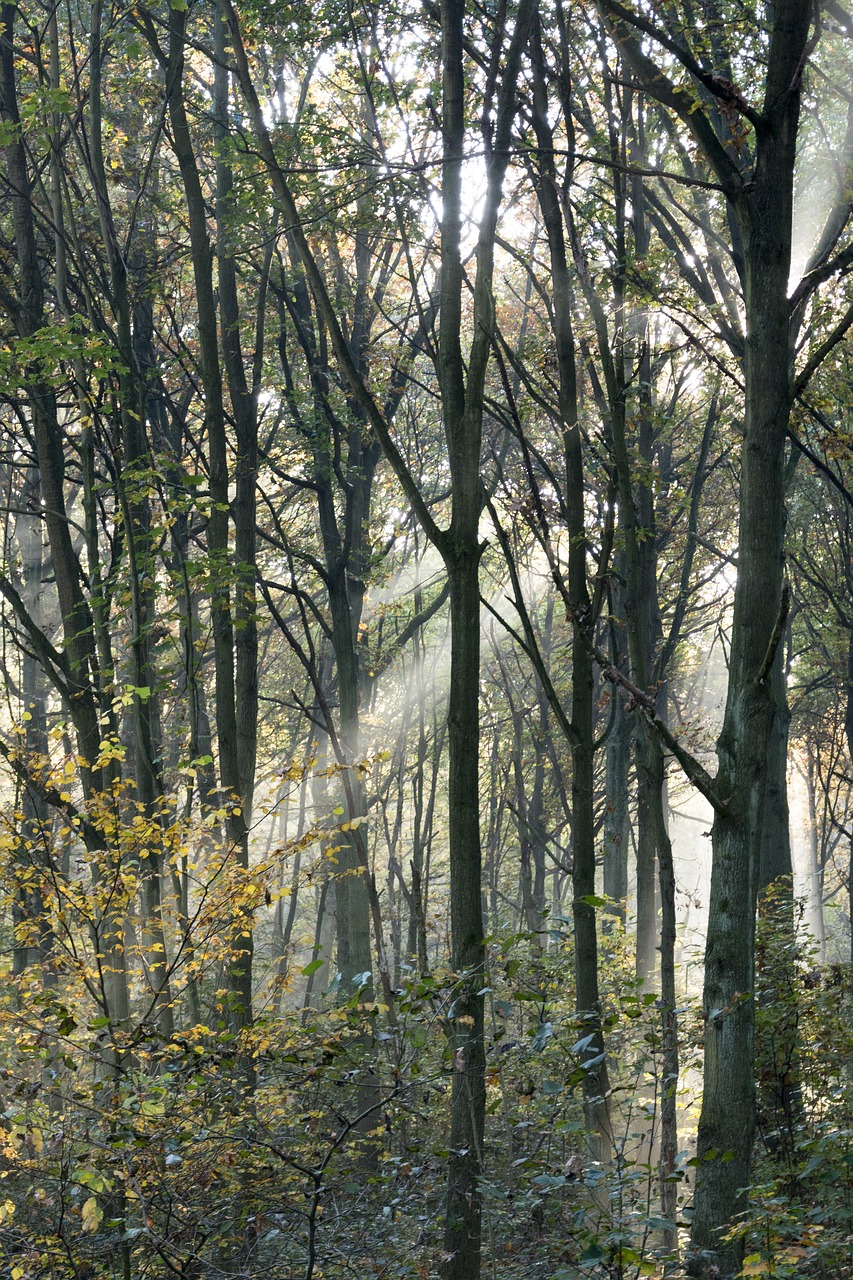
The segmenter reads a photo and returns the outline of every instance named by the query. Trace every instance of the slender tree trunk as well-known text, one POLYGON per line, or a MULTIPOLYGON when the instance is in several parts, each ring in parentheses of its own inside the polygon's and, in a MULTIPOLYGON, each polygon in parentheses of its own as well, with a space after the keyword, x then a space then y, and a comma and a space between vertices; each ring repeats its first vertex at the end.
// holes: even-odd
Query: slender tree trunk
MULTIPOLYGON (((845 708, 845 733, 849 760, 853 763, 853 629, 848 633, 847 672, 845 708)), ((851 962, 853 962, 853 830, 849 842, 849 855, 847 888, 848 892, 848 915, 850 926, 850 948, 851 962)))
MULTIPOLYGON (((52 825, 49 809, 37 787, 24 783, 18 860, 22 871, 21 886, 13 903, 12 973, 19 977, 32 965, 38 965, 41 983, 52 985, 54 977, 49 963, 55 940, 47 912, 52 876, 52 825)), ((40 509, 41 493, 37 468, 29 468, 19 499, 21 510, 14 525, 21 561, 20 595, 33 624, 40 629, 48 626, 44 599, 46 590, 42 519, 40 509)), ((36 779, 41 780, 42 764, 48 757, 47 712, 47 684, 44 672, 35 654, 27 647, 21 658, 21 686, 23 717, 25 722, 24 743, 29 768, 36 779)))
MULTIPOLYGON (((212 505, 207 531, 215 676, 215 707, 220 780, 227 813, 224 825, 228 856, 235 861, 238 886, 249 864, 247 805, 253 797, 241 795, 243 782, 251 772, 247 761, 241 770, 241 749, 246 739, 245 707, 241 712, 239 729, 234 664, 234 633, 232 597, 229 582, 229 471, 223 384, 218 345, 216 301, 213 284, 213 258, 207 232, 207 214, 183 94, 187 11, 171 9, 170 13, 168 54, 164 72, 172 141, 181 174, 187 207, 193 274, 198 304, 198 339, 212 505)), ((251 909, 244 905, 238 907, 231 925, 227 1015, 236 1031, 252 1022, 253 923, 251 909)), ((248 477, 245 470, 240 482, 244 486, 248 477)))
POLYGON ((448 712, 451 928, 453 943, 453 968, 457 978, 451 1022, 453 1065, 449 1176, 444 1245, 450 1257, 446 1267, 447 1280, 460 1280, 480 1274, 480 1178, 485 1111, 484 1005, 481 993, 485 983, 485 956, 481 893, 481 855, 479 825, 479 720, 480 633, 479 546, 475 545, 461 548, 457 559, 448 563, 452 627, 451 692, 448 712))
POLYGON ((808 822, 807 836, 808 844, 808 891, 810 926, 813 938, 818 947, 819 960, 821 964, 826 964, 826 935, 819 850, 819 838, 817 808, 817 791, 815 777, 815 762, 813 750, 809 749, 805 774, 808 822))
MULTIPOLYGON (((454 1061, 444 1272, 446 1280, 478 1280, 480 1268, 481 1207, 478 1180, 481 1167, 485 1093, 482 995, 484 954, 478 788, 479 691, 479 518, 485 504, 480 469, 485 383, 494 331, 493 285, 495 237, 516 107, 516 85, 533 7, 532 0, 521 0, 503 66, 493 135, 488 128, 488 187, 480 219, 469 360, 463 361, 461 343, 464 286, 461 256, 461 194, 466 132, 463 50, 464 0, 441 0, 440 13, 442 40, 442 220, 438 372, 452 486, 452 509, 449 529, 440 529, 389 432, 387 421, 369 391, 342 330, 336 308, 301 227, 297 207, 270 140, 261 105, 253 84, 232 0, 220 0, 230 28, 241 87, 249 105, 261 154, 287 217, 313 296, 329 333, 337 361, 427 533, 442 555, 449 579, 451 604, 451 695, 448 713, 450 866, 453 967, 458 976, 458 996, 448 1020, 454 1061)), ((505 32, 500 24, 495 40, 503 41, 505 32)))
POLYGON ((554 163, 554 139, 549 117, 538 12, 534 20, 531 48, 534 67, 534 123, 539 151, 538 197, 548 240, 552 281, 554 336, 559 374, 559 394, 565 477, 566 524, 569 537, 568 597, 572 623, 572 691, 571 716, 572 774, 572 907, 575 953, 576 1009, 585 1026, 584 1095, 587 1134, 593 1159, 604 1164, 612 1157, 613 1137, 610 1119, 609 1081, 600 1011, 596 909, 596 842, 594 802, 594 669, 590 634, 592 604, 588 588, 584 458, 578 410, 575 345, 571 316, 571 295, 563 218, 554 163))
MULTIPOLYGON (((452 485, 451 526, 438 542, 449 578, 451 615, 451 690, 448 710, 450 879, 453 968, 457 976, 457 995, 449 1022, 454 1064, 448 1189, 445 1228, 445 1280, 479 1280, 481 1260, 481 1198, 479 1185, 485 1114, 485 1060, 483 990, 485 971, 479 793, 480 559, 479 521, 485 498, 480 473, 485 378, 493 339, 494 317, 493 285, 495 236, 516 106, 517 77, 535 4, 521 0, 500 86, 493 150, 489 156, 488 190, 480 221, 472 323, 473 336, 466 371, 461 350, 463 281, 461 256, 462 176, 466 135, 463 57, 464 0, 441 0, 443 112, 441 271, 439 378, 452 485)), ((499 25, 495 41, 503 41, 504 31, 499 25)))
MULTIPOLYGON (((605 896, 615 905, 611 908, 624 926, 626 916, 626 902, 628 891, 628 858, 630 839, 630 823, 628 794, 632 736, 632 721, 618 690, 613 688, 610 712, 611 722, 606 744, 605 785, 605 814, 603 826, 603 887, 605 896)), ((624 646, 620 646, 624 617, 621 589, 615 576, 611 584, 612 637, 611 658, 614 665, 620 669, 624 666, 624 646)))

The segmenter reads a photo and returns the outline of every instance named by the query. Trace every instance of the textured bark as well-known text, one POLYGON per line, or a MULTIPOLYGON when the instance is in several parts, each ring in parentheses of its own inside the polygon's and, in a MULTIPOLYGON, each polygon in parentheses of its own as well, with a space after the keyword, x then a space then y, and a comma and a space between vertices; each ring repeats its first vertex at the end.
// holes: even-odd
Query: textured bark
POLYGON ((481 855, 479 825, 479 547, 448 565, 451 587, 451 690, 448 718, 451 921, 454 971, 459 977, 449 1022, 452 1028, 453 1076, 448 1187, 444 1247, 450 1258, 445 1268, 448 1280, 479 1275, 481 1238, 479 1174, 481 1169, 485 1108, 484 1006, 481 991, 485 984, 485 958, 481 892, 481 855))
POLYGON ((695 1271, 709 1258, 724 1277, 739 1270, 743 1243, 722 1241, 721 1233, 747 1205, 744 1189, 750 1182, 755 1121, 754 1050, 754 936, 768 757, 776 707, 767 663, 782 608, 785 436, 791 405, 790 307, 788 302, 793 188, 802 64, 810 20, 809 8, 794 0, 785 0, 774 7, 763 112, 757 131, 754 182, 733 200, 743 242, 747 338, 744 363, 745 408, 738 551, 727 703, 718 748, 717 793, 726 805, 725 813, 717 811, 712 832, 713 860, 703 1002, 706 1021, 703 1100, 698 1137, 698 1166, 691 1240, 695 1271), (726 1164, 709 1152, 731 1154, 726 1164))
POLYGON ((717 748, 719 768, 712 786, 701 779, 715 807, 712 876, 705 964, 704 1012, 706 1021, 703 1100, 698 1137, 698 1160, 689 1267, 697 1276, 710 1267, 725 1278, 739 1271, 743 1242, 724 1240, 724 1232, 744 1206, 751 1175, 755 1120, 754 1049, 754 936, 768 757, 775 707, 769 679, 783 610, 784 454, 792 397, 791 305, 788 299, 792 226, 793 186, 802 76, 812 12, 798 0, 780 0, 769 13, 764 96, 760 107, 742 106, 754 130, 754 147, 746 152, 725 146, 710 117, 690 92, 670 79, 651 58, 635 32, 646 23, 614 0, 601 0, 625 60, 644 89, 682 118, 706 155, 727 198, 730 222, 737 232, 732 248, 743 279, 746 335, 743 367, 744 411, 737 584, 735 589, 727 703, 717 748))
POLYGON ((790 904, 793 930, 793 900, 792 862, 787 782, 788 738, 790 711, 787 704, 785 666, 785 645, 779 642, 768 682, 774 706, 772 726, 769 737, 766 769, 767 773, 762 824, 758 891, 760 896, 775 884, 778 895, 782 888, 778 882, 783 881, 789 886, 788 899, 790 904))
POLYGON ((756 1047, 757 1121, 764 1144, 778 1162, 788 1161, 794 1139, 794 1125, 802 1110, 799 1058, 799 1003, 795 965, 797 946, 787 781, 789 709, 787 705, 784 644, 780 640, 768 679, 773 703, 773 718, 768 740, 764 808, 761 825, 758 879, 758 907, 763 929, 756 955, 756 993, 759 1006, 766 1010, 756 1047))

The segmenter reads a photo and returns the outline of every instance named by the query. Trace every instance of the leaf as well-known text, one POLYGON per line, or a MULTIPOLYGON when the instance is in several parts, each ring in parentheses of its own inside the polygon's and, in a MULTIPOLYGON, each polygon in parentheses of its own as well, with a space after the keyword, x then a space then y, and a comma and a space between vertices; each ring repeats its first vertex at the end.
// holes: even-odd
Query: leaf
POLYGON ((84 1231, 96 1232, 103 1218, 103 1213, 98 1204, 96 1197, 92 1196, 84 1203, 82 1210, 82 1223, 84 1231))
POLYGON ((566 1180, 564 1176, 558 1175, 541 1174, 535 1176, 532 1180, 534 1184, 544 1189, 553 1189, 560 1188, 566 1185, 566 1180))
POLYGON ((769 1270, 767 1262, 758 1252, 745 1257, 743 1267, 740 1273, 741 1276, 764 1276, 769 1274, 769 1270))
POLYGON ((605 1256, 605 1252, 597 1242, 593 1242, 586 1247, 581 1255, 580 1264, 583 1267, 589 1267, 596 1266, 604 1260, 605 1256))
POLYGON ((532 1040, 532 1048, 538 1051, 542 1050, 553 1034, 553 1027, 551 1021, 545 1021, 540 1024, 532 1040))
POLYGON ((301 969, 302 976, 309 976, 317 972, 323 965, 325 963, 323 959, 317 959, 314 960, 301 969))
POLYGON ((646 1226, 651 1230, 659 1230, 676 1231, 676 1224, 671 1220, 656 1216, 651 1216, 645 1219, 646 1226))

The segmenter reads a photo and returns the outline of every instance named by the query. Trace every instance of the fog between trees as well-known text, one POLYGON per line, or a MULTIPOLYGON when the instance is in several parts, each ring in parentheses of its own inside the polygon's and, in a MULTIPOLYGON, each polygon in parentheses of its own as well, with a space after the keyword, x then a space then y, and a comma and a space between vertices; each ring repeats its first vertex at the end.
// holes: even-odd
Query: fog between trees
POLYGON ((852 1276, 849 1148, 853 669, 850 453, 850 18, 844 6, 570 3, 278 4, 224 0, 131 8, 4 4, 0 32, 0 409, 4 526, 2 595, 2 1129, 1 1268, 10 1277, 320 1277, 852 1276))

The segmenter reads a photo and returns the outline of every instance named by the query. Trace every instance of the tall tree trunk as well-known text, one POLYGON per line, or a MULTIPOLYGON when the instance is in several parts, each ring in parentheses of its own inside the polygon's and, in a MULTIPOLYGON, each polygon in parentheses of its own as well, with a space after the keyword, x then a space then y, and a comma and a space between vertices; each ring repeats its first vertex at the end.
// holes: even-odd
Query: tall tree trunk
MULTIPOLYGON (((22 871, 21 884, 13 904, 12 973, 19 977, 32 965, 40 966, 40 982, 49 985, 54 981, 49 962, 55 940, 47 913, 47 903, 53 874, 50 812, 37 785, 28 785, 25 781, 21 806, 23 817, 20 832, 18 861, 22 871)), ((14 525, 21 561, 20 595, 34 626, 40 629, 48 626, 44 599, 46 590, 40 484, 37 468, 29 468, 19 499, 21 510, 14 525)), ((48 753, 47 715, 47 685, 44 670, 28 645, 21 657, 21 687, 23 718, 25 722, 24 741, 28 768, 39 783, 48 753)))
POLYGON ((742 1241, 724 1241, 722 1232, 746 1206, 746 1187, 750 1184, 755 1123, 754 964, 755 913, 760 867, 768 755, 777 703, 772 690, 772 672, 783 637, 784 449, 791 404, 790 307, 788 297, 791 250, 793 182, 803 61, 811 10, 796 0, 783 0, 774 7, 763 115, 757 127, 757 155, 753 183, 738 193, 734 205, 743 240, 746 324, 744 440, 742 458, 737 581, 735 590, 727 702, 717 749, 719 762, 716 790, 726 807, 717 809, 712 832, 713 855, 703 1001, 706 1022, 703 1101, 698 1134, 698 1165, 691 1239, 696 1275, 711 1257, 723 1277, 738 1271, 743 1253, 742 1241))
MULTIPOLYGON (((169 10, 169 45, 164 70, 172 142, 181 175, 187 207, 193 274, 198 306, 199 360, 204 397, 204 423, 209 455, 211 510, 207 532, 215 678, 215 707, 220 783, 226 808, 225 831, 228 857, 235 861, 238 885, 249 864, 247 797, 242 795, 242 783, 249 773, 248 764, 241 770, 241 748, 246 742, 246 725, 238 729, 234 657, 233 605, 229 579, 229 474, 225 411, 217 331, 217 310, 213 282, 213 257, 207 231, 207 214, 183 95, 187 11, 169 10)), ((227 1016, 236 1031, 252 1021, 253 924, 251 908, 242 904, 236 911, 230 928, 227 1016)), ((160 51, 154 34, 151 44, 160 51)), ((245 470, 240 484, 246 485, 245 470)))
POLYGON ((810 930, 818 949, 818 957, 821 964, 826 964, 826 929, 825 925, 817 808, 816 765, 814 751, 809 744, 804 780, 806 785, 808 825, 807 833, 808 849, 807 853, 808 881, 808 910, 810 930))
MULTIPOLYGON (((230 29, 241 88, 249 105, 259 149, 281 204, 339 365, 426 532, 443 557, 449 581, 451 605, 451 694, 448 712, 450 865, 453 966, 458 976, 457 995, 449 1022, 454 1061, 444 1272, 448 1280, 479 1280, 481 1256, 481 1207, 478 1181, 481 1165, 485 1099, 482 989, 484 956, 478 787, 479 691, 479 519, 485 503, 480 468, 485 379, 494 333, 493 285, 495 237, 515 115, 517 79, 533 7, 532 0, 521 0, 504 62, 493 136, 488 128, 487 193, 481 213, 473 301, 472 338, 466 370, 461 344, 464 283, 460 250, 462 179, 466 133, 463 40, 464 0, 441 0, 440 15, 442 38, 442 221, 438 375, 452 486, 451 526, 440 529, 388 430, 388 421, 369 391, 342 330, 336 308, 304 234, 287 178, 277 160, 253 82, 232 0, 220 0, 230 29)), ((503 42, 505 33, 500 23, 494 39, 503 42)))
MULTIPOLYGON (((605 748, 605 813, 603 825, 603 887, 605 896, 615 905, 611 908, 624 926, 626 917, 626 902, 628 891, 628 858, 630 838, 629 779, 633 730, 632 721, 619 690, 613 688, 610 712, 611 721, 605 748)), ((625 653, 623 644, 624 612, 621 587, 615 575, 610 586, 611 610, 611 663, 620 670, 625 666, 625 653)))
POLYGON ((714 1267, 721 1277, 732 1277, 740 1268, 742 1241, 724 1239, 725 1232, 746 1205, 755 1130, 754 1034, 755 920, 768 759, 775 706, 769 677, 784 630, 783 557, 786 435, 792 400, 792 308, 788 295, 791 254, 794 173, 802 81, 812 10, 800 0, 778 0, 769 13, 764 94, 760 108, 742 105, 754 130, 754 152, 726 148, 700 100, 677 84, 653 61, 636 32, 634 15, 614 0, 601 0, 623 57, 642 87, 680 117, 701 146, 723 190, 738 243, 733 244, 743 277, 746 338, 743 369, 745 402, 739 525, 738 576, 735 590, 727 701, 717 749, 719 769, 707 793, 714 803, 713 858, 704 982, 705 1041, 703 1102, 698 1135, 698 1161, 689 1268, 694 1275, 714 1267))
POLYGON ((547 235, 552 279, 554 337, 559 375, 559 396, 565 480, 565 515, 569 539, 568 602, 572 625, 572 692, 570 729, 572 752, 572 913, 574 921, 576 1009, 585 1026, 584 1093, 587 1135, 594 1161, 605 1162, 611 1157, 613 1136, 610 1122, 609 1079, 601 1024, 596 913, 596 837, 594 803, 594 664, 590 630, 594 620, 588 583, 584 453, 578 411, 575 343, 571 315, 571 295, 563 217, 558 194, 560 189, 554 165, 555 144, 549 117, 539 16, 536 12, 530 49, 534 66, 534 125, 539 149, 538 198, 547 235))

